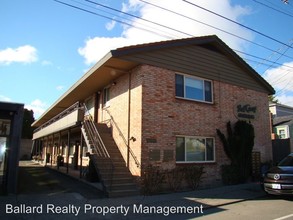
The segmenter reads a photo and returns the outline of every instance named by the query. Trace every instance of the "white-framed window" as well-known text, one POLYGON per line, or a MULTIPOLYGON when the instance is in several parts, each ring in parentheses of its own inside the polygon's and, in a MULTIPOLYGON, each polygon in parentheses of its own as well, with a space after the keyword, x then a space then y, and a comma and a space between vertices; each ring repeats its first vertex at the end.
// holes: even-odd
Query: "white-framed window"
POLYGON ((177 136, 176 139, 176 161, 177 163, 181 163, 204 162, 215 162, 215 142, 213 137, 203 137, 183 136, 177 136))
POLYGON ((274 129, 276 129, 275 131, 278 136, 279 139, 285 139, 290 138, 289 126, 287 125, 282 125, 284 126, 279 126, 274 129))
POLYGON ((281 139, 285 139, 286 137, 285 129, 279 129, 279 138, 281 139))
POLYGON ((178 72, 175 76, 176 97, 182 98, 190 100, 194 100, 199 101, 211 103, 213 102, 213 94, 212 81, 192 76, 188 76, 183 74, 178 74, 178 72))
POLYGON ((103 106, 105 107, 109 106, 110 96, 110 87, 106 87, 105 89, 104 87, 103 94, 103 106))

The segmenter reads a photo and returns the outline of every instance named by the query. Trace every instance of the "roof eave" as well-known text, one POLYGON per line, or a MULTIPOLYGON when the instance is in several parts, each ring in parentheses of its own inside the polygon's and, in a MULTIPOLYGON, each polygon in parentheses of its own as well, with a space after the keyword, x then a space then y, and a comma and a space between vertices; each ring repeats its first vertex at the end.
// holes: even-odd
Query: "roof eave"
MULTIPOLYGON (((37 127, 43 124, 44 122, 42 121, 46 121, 50 119, 51 117, 49 114, 54 108, 58 108, 58 105, 67 97, 90 76, 94 72, 107 62, 112 56, 112 52, 111 51, 108 53, 93 66, 75 83, 56 101, 30 126, 34 127, 37 127), (48 116, 48 119, 46 119, 46 116, 48 116)), ((61 109, 60 112, 62 111, 61 109)))

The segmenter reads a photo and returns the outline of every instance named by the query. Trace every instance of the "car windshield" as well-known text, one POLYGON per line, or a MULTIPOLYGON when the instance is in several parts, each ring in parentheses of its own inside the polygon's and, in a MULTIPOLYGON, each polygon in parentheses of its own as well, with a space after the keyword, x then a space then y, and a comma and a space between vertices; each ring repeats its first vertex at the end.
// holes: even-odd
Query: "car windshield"
POLYGON ((286 157, 277 165, 280 166, 293 166, 293 155, 290 155, 286 157))

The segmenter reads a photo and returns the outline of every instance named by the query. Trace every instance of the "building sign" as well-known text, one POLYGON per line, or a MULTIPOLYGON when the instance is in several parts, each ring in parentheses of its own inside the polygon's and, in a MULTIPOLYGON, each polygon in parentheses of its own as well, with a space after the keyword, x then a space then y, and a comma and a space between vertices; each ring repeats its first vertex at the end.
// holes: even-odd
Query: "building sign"
POLYGON ((255 105, 250 104, 246 103, 239 103, 237 104, 236 105, 234 111, 236 117, 240 120, 253 120, 257 118, 257 106, 255 105))

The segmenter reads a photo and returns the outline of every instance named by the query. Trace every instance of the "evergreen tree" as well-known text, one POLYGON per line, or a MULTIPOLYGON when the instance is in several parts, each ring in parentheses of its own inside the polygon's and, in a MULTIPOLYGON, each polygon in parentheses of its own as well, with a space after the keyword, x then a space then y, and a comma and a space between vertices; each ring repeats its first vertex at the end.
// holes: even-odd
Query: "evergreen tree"
POLYGON ((235 171, 238 178, 237 182, 245 182, 250 175, 252 159, 252 152, 254 144, 254 130, 253 125, 247 122, 239 120, 235 124, 233 130, 229 121, 227 124, 227 137, 217 128, 217 133, 221 140, 223 144, 224 150, 227 156, 231 160, 230 167, 235 171))
POLYGON ((35 121, 34 117, 34 113, 33 110, 24 109, 23 123, 22 128, 22 138, 25 139, 32 139, 33 135, 33 132, 34 128, 32 127, 31 126, 34 121, 35 121))

